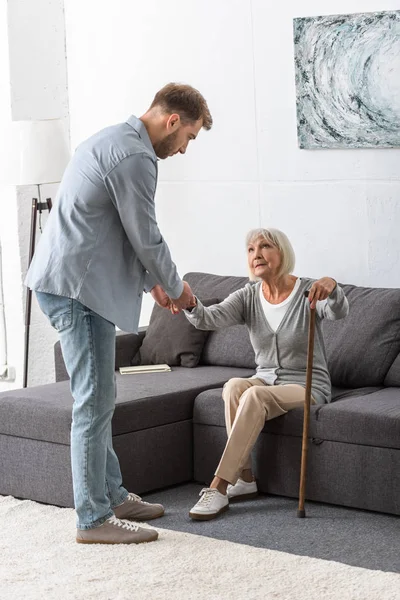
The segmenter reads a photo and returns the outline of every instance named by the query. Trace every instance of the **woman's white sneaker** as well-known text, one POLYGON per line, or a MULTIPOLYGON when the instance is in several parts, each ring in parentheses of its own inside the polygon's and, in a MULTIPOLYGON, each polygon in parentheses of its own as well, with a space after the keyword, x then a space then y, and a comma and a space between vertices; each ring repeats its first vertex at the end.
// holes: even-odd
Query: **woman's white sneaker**
POLYGON ((193 520, 209 520, 213 519, 229 508, 229 503, 228 496, 220 493, 216 488, 203 488, 200 493, 200 499, 188 514, 193 520))
POLYGON ((234 485, 229 484, 227 490, 227 495, 230 501, 239 501, 253 498, 258 495, 258 490, 256 481, 246 482, 239 478, 236 484, 234 485))

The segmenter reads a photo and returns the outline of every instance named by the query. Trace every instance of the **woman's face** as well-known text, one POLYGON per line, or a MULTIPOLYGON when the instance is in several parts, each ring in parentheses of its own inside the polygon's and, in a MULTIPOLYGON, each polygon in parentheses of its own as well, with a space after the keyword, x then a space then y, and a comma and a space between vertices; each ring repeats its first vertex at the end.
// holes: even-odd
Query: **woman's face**
POLYGON ((281 257, 279 249, 266 239, 261 236, 248 244, 248 262, 249 268, 253 275, 259 278, 267 280, 278 273, 281 262, 281 257))

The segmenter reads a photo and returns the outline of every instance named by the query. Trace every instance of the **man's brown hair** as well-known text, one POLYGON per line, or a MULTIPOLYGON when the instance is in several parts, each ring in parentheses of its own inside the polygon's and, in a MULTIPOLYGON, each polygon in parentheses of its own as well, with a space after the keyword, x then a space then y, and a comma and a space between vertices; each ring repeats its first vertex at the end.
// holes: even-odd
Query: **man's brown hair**
POLYGON ((150 108, 159 107, 166 113, 178 113, 184 123, 195 122, 202 119, 203 123, 202 127, 207 130, 211 129, 213 121, 205 99, 197 89, 185 84, 169 83, 160 90, 156 94, 150 108))

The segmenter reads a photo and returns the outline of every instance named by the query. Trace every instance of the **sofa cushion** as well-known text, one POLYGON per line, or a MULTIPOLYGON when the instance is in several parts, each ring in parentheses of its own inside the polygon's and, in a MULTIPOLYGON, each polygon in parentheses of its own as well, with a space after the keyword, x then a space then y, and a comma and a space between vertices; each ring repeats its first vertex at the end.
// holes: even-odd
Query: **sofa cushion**
POLYGON ((250 339, 248 331, 245 325, 236 325, 226 328, 217 330, 211 332, 205 344, 200 363, 205 364, 247 368, 256 370, 255 355, 250 339))
MULTIPOLYGON (((222 397, 222 388, 218 389, 207 390, 198 395, 195 401, 193 415, 193 424, 200 425, 217 426, 225 429, 224 404, 222 397)), ((277 418, 267 422, 263 431, 269 431, 272 425, 273 432, 289 435, 301 436, 303 424, 303 409, 295 409, 282 417, 277 418)), ((316 407, 311 407, 310 428, 310 436, 316 435, 316 425, 314 415, 316 407)))
MULTIPOLYGON (((222 398, 222 388, 208 390, 203 392, 196 398, 194 407, 193 420, 195 424, 209 425, 221 427, 225 428, 224 405, 222 398)), ((303 408, 296 408, 285 415, 266 422, 263 431, 279 435, 285 435, 298 437, 302 437, 303 425, 303 408)), ((346 398, 346 402, 351 403, 360 400, 365 401, 370 396, 374 398, 375 403, 379 404, 375 395, 387 390, 383 388, 371 387, 373 388, 364 388, 356 390, 334 389, 332 391, 333 404, 340 406, 346 398)), ((309 437, 321 438, 323 436, 320 421, 321 410, 330 405, 325 405, 311 406, 310 422, 309 437)), ((323 439, 336 439, 336 432, 331 435, 331 432, 326 433, 324 429, 324 435, 323 439)), ((344 441, 339 435, 338 441, 344 441)), ((351 443, 351 439, 345 439, 351 443)), ((400 403, 400 394, 398 394, 399 401, 400 403)))
POLYGON ((323 332, 332 384, 339 387, 357 387, 382 385, 389 370, 400 351, 400 289, 368 288, 344 285, 344 290, 349 302, 350 308, 349 315, 344 319, 335 322, 324 320, 323 325, 323 332))
POLYGON ((345 399, 329 404, 319 406, 317 417, 319 425, 318 437, 327 440, 361 445, 400 449, 400 393, 398 388, 386 388, 371 394, 345 399))
MULTIPOLYGON (((168 424, 192 418, 194 398, 203 390, 215 387, 221 388, 228 379, 235 377, 249 377, 253 373, 249 370, 220 367, 201 366, 194 369, 175 367, 169 373, 122 375, 116 372, 117 386, 117 394, 116 407, 113 418, 113 436, 168 424)), ((46 441, 62 444, 69 444, 73 400, 70 392, 69 381, 63 381, 58 383, 50 384, 0 393, 0 434, 46 441)))
POLYGON ((359 388, 339 388, 332 386, 332 398, 331 402, 336 402, 340 400, 360 396, 366 396, 370 394, 374 393, 384 388, 384 386, 370 386, 359 388))
MULTIPOLYGON (((173 316, 170 311, 155 304, 144 339, 139 351, 140 364, 167 364, 171 366, 196 367, 199 362, 203 347, 210 332, 197 329, 189 322, 183 312, 173 316)), ((209 306, 218 302, 218 298, 210 298, 202 301, 205 306, 209 306)), ((135 357, 132 362, 136 363, 135 357)))
POLYGON ((385 377, 384 384, 386 386, 400 386, 400 353, 394 361, 385 377))

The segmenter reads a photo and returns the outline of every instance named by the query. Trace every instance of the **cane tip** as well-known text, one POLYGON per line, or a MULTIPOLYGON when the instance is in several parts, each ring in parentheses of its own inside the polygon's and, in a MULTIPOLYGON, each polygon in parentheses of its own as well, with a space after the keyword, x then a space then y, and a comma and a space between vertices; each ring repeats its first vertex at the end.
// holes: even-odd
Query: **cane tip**
POLYGON ((299 509, 297 512, 297 517, 300 518, 305 518, 306 516, 305 510, 303 509, 299 509))

